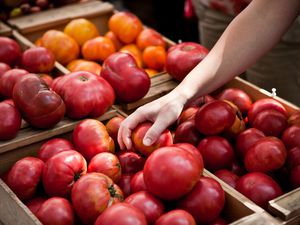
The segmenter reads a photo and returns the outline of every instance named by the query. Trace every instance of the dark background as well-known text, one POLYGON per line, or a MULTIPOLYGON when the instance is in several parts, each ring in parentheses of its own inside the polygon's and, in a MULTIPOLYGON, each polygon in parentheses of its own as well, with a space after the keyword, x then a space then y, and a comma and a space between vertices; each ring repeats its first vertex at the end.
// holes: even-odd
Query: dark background
POLYGON ((173 41, 178 42, 178 40, 199 42, 198 31, 197 26, 197 22, 196 18, 192 20, 188 20, 184 18, 184 0, 120 0, 106 0, 113 4, 117 10, 123 11, 126 10, 130 11, 139 17, 144 24, 155 29, 166 37, 173 41))

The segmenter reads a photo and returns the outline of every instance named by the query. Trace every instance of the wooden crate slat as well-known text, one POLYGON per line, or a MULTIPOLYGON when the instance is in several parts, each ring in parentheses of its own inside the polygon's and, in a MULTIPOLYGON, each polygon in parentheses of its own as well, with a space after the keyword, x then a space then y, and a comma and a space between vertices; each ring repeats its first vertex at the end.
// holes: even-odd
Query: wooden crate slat
MULTIPOLYGON (((78 123, 82 120, 73 120, 66 118, 65 118, 57 124, 54 128, 50 129, 43 130, 39 129, 35 129, 31 127, 28 127, 20 130, 16 138, 13 139, 8 141, 0 141, 0 154, 11 150, 17 148, 31 144, 35 142, 36 142, 47 139, 56 135, 65 133, 69 131, 73 130, 77 123, 78 123)), ((117 114, 116 110, 112 109, 108 110, 105 114, 98 118, 97 119, 101 121, 111 118, 117 114)))
POLYGON ((11 36, 12 33, 12 29, 4 23, 1 21, 0 22, 0 36, 11 36))

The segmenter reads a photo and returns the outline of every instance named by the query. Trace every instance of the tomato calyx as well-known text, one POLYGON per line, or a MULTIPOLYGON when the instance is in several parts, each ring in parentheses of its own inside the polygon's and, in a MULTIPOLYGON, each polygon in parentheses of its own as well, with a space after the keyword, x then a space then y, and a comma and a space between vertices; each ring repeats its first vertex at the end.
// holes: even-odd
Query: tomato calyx
POLYGON ((183 50, 186 51, 190 51, 196 48, 194 47, 196 46, 185 45, 187 46, 183 46, 183 50))
POLYGON ((84 82, 89 80, 89 78, 85 76, 79 76, 79 79, 84 82))
POLYGON ((111 197, 116 198, 120 199, 118 200, 123 200, 123 196, 117 193, 117 192, 113 184, 109 186, 108 189, 109 192, 111 197))
POLYGON ((81 173, 83 172, 78 172, 80 173, 75 173, 74 176, 74 182, 78 180, 81 176, 81 173))

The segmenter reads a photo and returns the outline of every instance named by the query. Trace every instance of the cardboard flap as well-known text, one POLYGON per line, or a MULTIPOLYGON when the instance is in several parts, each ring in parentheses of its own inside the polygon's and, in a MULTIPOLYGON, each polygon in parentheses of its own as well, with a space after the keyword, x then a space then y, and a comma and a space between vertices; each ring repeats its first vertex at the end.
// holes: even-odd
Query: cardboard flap
POLYGON ((17 29, 24 34, 36 31, 43 29, 49 29, 55 26, 58 26, 62 24, 65 24, 73 19, 78 18, 84 17, 86 18, 93 17, 96 15, 100 15, 104 14, 108 12, 112 12, 114 8, 110 3, 98 1, 89 1, 81 3, 73 4, 51 9, 34 14, 26 15, 21 17, 15 18, 8 20, 9 24, 17 29))

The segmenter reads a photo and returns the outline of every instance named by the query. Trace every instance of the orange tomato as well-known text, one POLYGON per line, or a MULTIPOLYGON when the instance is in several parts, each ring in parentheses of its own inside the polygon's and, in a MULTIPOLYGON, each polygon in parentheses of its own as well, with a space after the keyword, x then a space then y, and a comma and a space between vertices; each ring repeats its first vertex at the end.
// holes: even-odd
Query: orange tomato
POLYGON ((117 51, 123 46, 119 39, 117 37, 112 31, 108 31, 104 36, 108 38, 113 42, 115 47, 117 51))
POLYGON ((87 41, 82 47, 82 54, 84 58, 88 60, 103 61, 110 55, 116 51, 115 47, 113 43, 109 38, 101 36, 94 38, 87 41))
POLYGON ((150 28, 145 28, 138 36, 136 42, 138 47, 142 50, 149 46, 161 46, 165 48, 166 48, 166 43, 162 35, 155 30, 150 28))
POLYGON ((133 44, 129 44, 124 46, 118 51, 128 53, 134 57, 137 63, 138 67, 142 68, 143 67, 142 54, 141 50, 136 46, 138 45, 133 44))
POLYGON ((135 42, 136 39, 139 34, 143 29, 143 25, 139 18, 135 15, 129 12, 118 12, 111 16, 108 22, 109 29, 114 33, 115 33, 119 40, 124 43, 127 44, 135 42))
POLYGON ((101 65, 95 62, 82 59, 77 59, 72 61, 67 65, 67 69, 71 71, 71 72, 80 71, 87 71, 93 73, 97 75, 100 75, 102 69, 101 65))
POLYGON ((146 73, 147 73, 150 78, 153 77, 159 73, 158 71, 153 69, 147 68, 144 69, 146 73))
POLYGON ((57 61, 64 65, 68 64, 70 62, 78 57, 79 53, 79 47, 75 40, 66 34, 60 31, 56 30, 50 30, 46 32, 45 32, 42 38, 41 42, 42 46, 48 49, 54 54, 57 61))
POLYGON ((36 46, 41 47, 42 45, 42 38, 41 37, 37 39, 34 43, 36 46))
POLYGON ((143 61, 147 68, 154 69, 154 70, 161 71, 164 69, 166 61, 167 54, 165 48, 164 48, 161 46, 149 46, 145 48, 142 54, 143 61))
POLYGON ((65 27, 64 29, 64 33, 65 33, 73 38, 77 42, 79 46, 82 46, 86 41, 96 37, 99 36, 99 32, 97 28, 93 23, 88 20, 83 18, 78 18, 80 19, 74 19, 69 22, 65 27))

